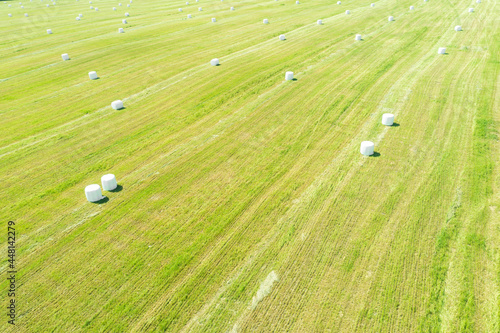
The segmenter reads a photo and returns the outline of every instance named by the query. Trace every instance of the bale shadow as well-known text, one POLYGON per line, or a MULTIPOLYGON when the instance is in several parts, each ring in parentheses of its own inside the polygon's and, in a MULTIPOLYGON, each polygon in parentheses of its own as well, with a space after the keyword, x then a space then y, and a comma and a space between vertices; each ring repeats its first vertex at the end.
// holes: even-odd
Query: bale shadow
POLYGON ((113 192, 113 193, 122 191, 123 189, 124 188, 120 185, 116 185, 118 186, 114 189, 109 191, 109 192, 113 192))
POLYGON ((100 204, 98 205, 106 203, 109 201, 109 198, 105 196, 101 199, 101 200, 93 202, 92 203, 96 204, 100 204))
POLYGON ((297 81, 298 79, 297 78, 293 78, 292 81, 297 81))
POLYGON ((392 125, 392 127, 398 127, 401 125, 398 123, 394 122, 392 125))
POLYGON ((371 155, 369 156, 372 157, 377 157, 381 156, 381 154, 377 152, 375 152, 371 155))

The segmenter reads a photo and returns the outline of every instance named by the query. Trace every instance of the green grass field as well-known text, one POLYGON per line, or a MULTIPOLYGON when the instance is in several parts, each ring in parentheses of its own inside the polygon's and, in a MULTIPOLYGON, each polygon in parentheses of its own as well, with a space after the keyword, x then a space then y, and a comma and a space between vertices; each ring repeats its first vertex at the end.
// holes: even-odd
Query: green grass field
POLYGON ((187 0, 134 0, 130 8, 108 0, 58 0, 55 5, 46 0, 22 1, 0 1, 0 170, 1 264, 0 297, 2 301, 1 332, 500 332, 500 311, 500 3, 496 0, 429 0, 372 0, 344 0, 340 6, 333 0, 246 0, 187 0), (16 222, 17 314, 15 327, 8 323, 7 221, 16 222), (99 205, 86 201, 84 188, 107 173, 115 174, 122 191, 102 193, 110 200, 99 205), (361 156, 359 146, 363 140, 375 142, 375 156, 361 156), (379 123, 383 113, 394 113, 396 126, 387 127, 379 123), (112 110, 110 102, 122 99, 126 109, 112 110), (285 71, 294 71, 296 81, 284 81, 285 71), (211 58, 220 58, 220 67, 209 66, 211 58), (97 71, 99 80, 88 80, 89 71, 97 71), (446 47, 446 55, 437 54, 438 47, 446 47), (71 61, 61 61, 62 53, 68 53, 71 61), (362 34, 363 41, 354 41, 355 34, 362 34))

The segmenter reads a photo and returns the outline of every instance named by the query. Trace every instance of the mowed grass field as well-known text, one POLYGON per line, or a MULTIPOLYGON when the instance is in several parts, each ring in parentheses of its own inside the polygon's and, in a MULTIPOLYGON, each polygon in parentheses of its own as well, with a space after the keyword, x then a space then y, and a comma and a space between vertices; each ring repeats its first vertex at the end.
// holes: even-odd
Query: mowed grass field
POLYGON ((500 79, 500 3, 495 0, 429 0, 401 0, 361 1, 303 0, 297 5, 294 0, 186 1, 134 0, 130 8, 111 1, 24 1, 22 10, 16 1, 0 1, 0 216, 2 221, 0 298, 3 307, 0 331, 17 332, 498 332, 500 328, 500 170, 499 163, 500 79), (7 324, 7 223, 10 219, 17 223, 17 327, 7 324), (88 203, 83 189, 107 173, 115 174, 122 191, 102 193, 110 200, 101 204, 88 203), (367 158, 358 152, 363 140, 374 141, 376 155, 367 158), (380 122, 383 113, 394 113, 396 126, 385 127, 380 122), (112 110, 110 102, 122 99, 126 109, 112 110), (284 81, 285 71, 294 71, 296 81, 284 81), (209 66, 211 58, 220 58, 220 67, 209 66), (88 80, 89 71, 97 71, 99 80, 88 80), (438 47, 446 47, 447 55, 437 55, 438 47), (62 53, 68 53, 71 61, 61 61, 62 53), (355 34, 362 34, 363 41, 354 41, 355 34))

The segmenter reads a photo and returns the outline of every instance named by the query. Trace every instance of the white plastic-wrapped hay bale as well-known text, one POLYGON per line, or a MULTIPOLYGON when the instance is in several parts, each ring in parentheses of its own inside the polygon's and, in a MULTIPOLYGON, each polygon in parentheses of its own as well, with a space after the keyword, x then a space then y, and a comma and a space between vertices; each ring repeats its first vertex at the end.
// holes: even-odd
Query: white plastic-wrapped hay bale
POLYGON ((217 22, 216 21, 216 18, 212 18, 211 21, 213 23, 217 22))
POLYGON ((373 3, 372 2, 370 6, 372 7, 375 7, 375 4, 373 3))
POLYGON ((7 15, 10 17, 12 17, 12 14, 10 13, 7 15))
POLYGON ((119 110, 123 108, 124 106, 122 101, 120 100, 116 100, 111 103, 111 107, 116 110, 119 110))
POLYGON ((481 0, 476 0, 477 5, 478 4, 481 3, 481 0))
POLYGON ((96 71, 92 71, 88 73, 90 79, 92 80, 96 80, 98 77, 96 71))
POLYGON ((127 24, 127 20, 125 19, 123 19, 122 22, 123 24, 127 24))
POLYGON ((24 6, 21 6, 21 9, 24 9, 24 6))
POLYGON ((102 175, 101 180, 103 190, 108 191, 112 191, 116 189, 117 187, 117 183, 116 178, 114 174, 107 174, 103 176, 102 175))
POLYGON ((30 16, 26 13, 23 15, 26 17, 30 16))
POLYGON ((338 0, 337 5, 341 5, 341 1, 339 1, 338 0))
POLYGON ((95 10, 96 11, 100 10, 96 7, 95 10))
POLYGON ((128 12, 124 14, 127 18, 128 17, 130 16, 128 12))
POLYGON ((186 5, 189 5, 189 2, 186 2, 186 5))
POLYGON ((446 52, 446 48, 444 47, 439 47, 438 52, 438 54, 443 54, 443 56, 446 52))
POLYGON ((179 8, 178 11, 181 12, 183 11, 182 8, 179 8))
POLYGON ((410 6, 409 8, 410 10, 414 10, 414 6, 410 6))
POLYGON ((230 7, 230 10, 233 11, 236 9, 234 7, 230 7))
POLYGON ((127 4, 127 7, 130 7, 130 4, 127 4))
POLYGON ((112 8, 114 12, 115 11, 118 9, 115 7, 112 8))
POLYGON ((118 31, 120 33, 124 33, 124 29, 123 28, 119 28, 118 31))
POLYGON ((83 16, 83 14, 79 14, 79 17, 82 18, 83 16))
POLYGON ((61 55, 64 62, 65 61, 66 61, 70 59, 68 54, 66 53, 61 55))
POLYGON ((300 2, 298 1, 296 1, 296 4, 300 4, 300 2))
POLYGON ((265 24, 269 24, 269 20, 268 19, 264 19, 263 22, 265 24))
POLYGON ((85 193, 86 197, 89 202, 96 202, 102 200, 103 198, 100 186, 97 184, 93 184, 85 187, 85 193))
POLYGON ((47 34, 52 34, 52 30, 51 29, 47 29, 47 34))
POLYGON ((468 11, 470 13, 474 12, 474 8, 469 8, 468 11))
POLYGON ((218 66, 220 63, 218 58, 215 58, 211 60, 210 63, 212 66, 218 66))
POLYGON ((355 39, 355 40, 360 41, 362 40, 362 35, 360 34, 356 34, 355 39))
POLYGON ((76 17, 76 20, 79 21, 80 21, 80 17, 76 17))
POLYGON ((374 154, 374 143, 370 141, 363 141, 361 144, 360 149, 360 153, 366 156, 369 156, 374 154))
POLYGON ((286 39, 284 34, 283 34, 279 36, 279 40, 284 41, 286 39))
POLYGON ((346 10, 345 13, 347 15, 351 14, 350 13, 350 10, 346 10))
POLYGON ((317 20, 317 24, 320 25, 324 24, 323 23, 321 19, 319 20, 317 20))
POLYGON ((120 3, 117 5, 122 6, 122 4, 120 3))
POLYGON ((199 6, 198 11, 202 11, 202 7, 200 7, 199 6))
POLYGON ((193 17, 192 16, 191 14, 187 14, 187 18, 189 19, 193 17))
POLYGON ((394 17, 393 16, 389 16, 388 19, 389 22, 394 21, 394 17))
POLYGON ((389 113, 384 113, 382 117, 382 124, 388 126, 392 126, 394 122, 394 115, 389 113))
POLYGON ((458 25, 456 26, 455 26, 454 30, 458 32, 458 31, 462 31, 462 27, 458 25))
POLYGON ((93 9, 95 8, 92 6, 90 6, 91 11, 93 9))
POLYGON ((290 71, 287 71, 285 75, 285 80, 288 81, 293 80, 294 77, 294 73, 290 71))

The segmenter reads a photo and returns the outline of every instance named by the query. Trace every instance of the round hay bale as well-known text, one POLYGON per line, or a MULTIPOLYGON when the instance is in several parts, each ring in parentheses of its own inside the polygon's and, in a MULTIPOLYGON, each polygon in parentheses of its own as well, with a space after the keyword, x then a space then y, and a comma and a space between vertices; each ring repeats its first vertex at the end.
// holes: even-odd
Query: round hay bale
POLYGON ((101 180, 103 190, 108 191, 112 191, 116 189, 117 187, 117 183, 115 175, 111 174, 107 174, 103 176, 102 175, 101 180))
POLYGON ((366 156, 369 156, 374 154, 374 143, 370 141, 363 141, 361 144, 360 149, 360 153, 366 156))
POLYGON ((111 107, 116 110, 124 109, 123 108, 124 106, 122 101, 120 100, 116 100, 111 103, 111 107))
POLYGON ((97 184, 93 184, 85 187, 85 193, 86 197, 89 202, 96 202, 102 200, 103 198, 100 186, 97 184))
POLYGON ((382 124, 388 126, 392 126, 394 122, 394 115, 389 113, 384 113, 382 117, 382 124))

